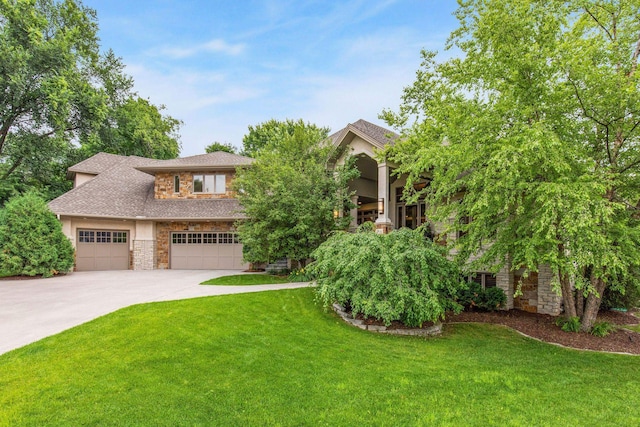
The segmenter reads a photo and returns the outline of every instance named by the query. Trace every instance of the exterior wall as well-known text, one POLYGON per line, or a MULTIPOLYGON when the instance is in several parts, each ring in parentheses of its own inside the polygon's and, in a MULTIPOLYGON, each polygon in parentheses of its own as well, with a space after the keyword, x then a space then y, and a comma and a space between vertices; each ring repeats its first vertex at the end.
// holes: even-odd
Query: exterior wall
POLYGON ((76 173, 75 176, 74 184, 74 188, 75 188, 89 181, 97 176, 97 175, 93 174, 81 173, 76 173))
POLYGON ((230 190, 232 182, 235 177, 235 171, 222 171, 214 172, 210 171, 204 172, 195 171, 191 172, 183 172, 175 171, 173 172, 159 172, 155 174, 155 186, 154 190, 156 199, 207 199, 230 198, 234 198, 234 192, 230 190), (226 176, 225 181, 226 190, 224 194, 198 193, 193 193, 193 174, 223 174, 226 176), (174 193, 174 175, 180 175, 180 193, 174 193))
POLYGON ((132 269, 137 270, 151 270, 155 269, 157 264, 156 257, 155 222, 150 221, 136 221, 136 238, 133 243, 132 269))
POLYGON ((552 283, 553 273, 548 265, 542 265, 539 267, 538 278, 538 313, 547 314, 556 316, 561 313, 561 309, 562 297, 553 290, 552 283))
POLYGON ((217 231, 222 232, 234 230, 234 222, 230 221, 217 221, 213 222, 160 222, 156 223, 156 257, 158 269, 166 269, 170 268, 170 234, 174 231, 217 231))
POLYGON ((509 310, 514 308, 514 273, 510 270, 509 266, 504 266, 496 275, 496 286, 504 291, 507 298, 505 309, 509 310))

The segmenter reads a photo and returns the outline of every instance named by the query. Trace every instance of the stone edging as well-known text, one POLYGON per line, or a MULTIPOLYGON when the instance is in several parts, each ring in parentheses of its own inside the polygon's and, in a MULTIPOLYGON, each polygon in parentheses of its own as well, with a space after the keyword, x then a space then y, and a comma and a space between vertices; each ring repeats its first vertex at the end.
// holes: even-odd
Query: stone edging
POLYGON ((335 303, 333 306, 334 311, 346 322, 361 329, 374 332, 398 335, 419 336, 431 336, 440 334, 442 331, 442 323, 438 323, 428 328, 389 329, 383 325, 366 325, 362 319, 355 319, 348 313, 345 310, 341 305, 335 303))

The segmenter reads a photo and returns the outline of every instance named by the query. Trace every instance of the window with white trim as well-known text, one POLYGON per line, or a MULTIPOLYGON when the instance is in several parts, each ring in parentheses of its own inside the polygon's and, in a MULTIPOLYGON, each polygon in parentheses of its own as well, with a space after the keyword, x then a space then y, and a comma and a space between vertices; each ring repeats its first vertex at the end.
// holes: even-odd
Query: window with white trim
POLYGON ((199 174, 193 174, 193 192, 196 193, 222 194, 226 192, 226 175, 222 174, 211 175, 199 174))
POLYGON ((180 177, 179 175, 175 175, 174 178, 174 193, 179 193, 180 191, 180 177))

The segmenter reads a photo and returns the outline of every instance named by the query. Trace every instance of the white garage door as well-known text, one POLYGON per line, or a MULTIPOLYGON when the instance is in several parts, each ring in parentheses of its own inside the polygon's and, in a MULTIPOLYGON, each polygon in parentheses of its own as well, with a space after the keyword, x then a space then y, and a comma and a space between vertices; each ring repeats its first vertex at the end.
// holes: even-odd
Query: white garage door
POLYGON ((171 236, 171 269, 234 269, 243 270, 248 268, 248 264, 242 263, 242 246, 239 242, 237 234, 228 232, 174 232, 171 236))
POLYGON ((100 230, 80 229, 77 231, 76 270, 80 271, 119 270, 125 270, 129 269, 129 253, 128 232, 117 230, 100 230))

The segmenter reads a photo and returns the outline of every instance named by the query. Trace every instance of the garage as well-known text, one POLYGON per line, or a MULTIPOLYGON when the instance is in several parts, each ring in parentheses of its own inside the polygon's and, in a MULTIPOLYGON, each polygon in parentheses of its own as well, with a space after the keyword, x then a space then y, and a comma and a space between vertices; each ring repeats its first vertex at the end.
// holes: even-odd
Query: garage
POLYGON ((126 270, 129 269, 129 238, 128 231, 120 230, 102 230, 81 229, 77 230, 76 271, 126 270))
POLYGON ((171 261, 170 268, 175 269, 225 269, 242 270, 248 268, 248 264, 242 263, 242 245, 239 241, 237 233, 227 232, 172 232, 171 237, 171 247, 170 251, 171 261))

